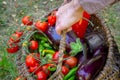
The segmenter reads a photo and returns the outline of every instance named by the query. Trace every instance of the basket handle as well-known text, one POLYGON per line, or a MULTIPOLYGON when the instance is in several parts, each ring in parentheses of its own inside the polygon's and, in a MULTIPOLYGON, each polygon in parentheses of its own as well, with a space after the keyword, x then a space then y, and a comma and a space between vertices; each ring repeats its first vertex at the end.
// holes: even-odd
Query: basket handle
POLYGON ((61 32, 61 38, 59 48, 59 56, 58 60, 59 58, 57 68, 56 72, 47 80, 54 80, 52 79, 57 80, 63 80, 63 76, 64 77, 61 71, 62 67, 62 63, 65 49, 66 43, 66 36, 67 30, 65 30, 61 32))

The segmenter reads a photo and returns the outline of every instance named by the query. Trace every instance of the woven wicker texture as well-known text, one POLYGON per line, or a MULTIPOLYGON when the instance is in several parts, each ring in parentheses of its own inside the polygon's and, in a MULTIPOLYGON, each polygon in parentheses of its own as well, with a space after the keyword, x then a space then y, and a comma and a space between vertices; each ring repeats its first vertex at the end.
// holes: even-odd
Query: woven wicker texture
POLYGON ((94 16, 96 15, 94 15, 91 20, 93 22, 94 26, 100 26, 98 28, 96 27, 97 28, 96 31, 99 30, 97 31, 101 32, 101 29, 104 34, 105 34, 107 42, 109 47, 107 59, 106 63, 103 69, 100 73, 96 78, 95 80, 119 80, 120 68, 120 54, 119 54, 117 46, 112 35, 111 34, 111 33, 108 27, 106 27, 104 20, 98 15, 94 16), (98 18, 99 16, 99 20, 98 18))
MULTIPOLYGON (((119 78, 120 74, 120 55, 116 44, 112 35, 111 34, 111 33, 108 27, 105 26, 105 23, 103 19, 102 19, 97 15, 92 15, 91 17, 91 21, 94 25, 94 27, 91 27, 91 30, 94 32, 99 32, 105 36, 106 43, 108 44, 109 50, 108 49, 108 54, 107 58, 106 63, 102 71, 101 70, 98 76, 96 76, 95 80, 120 80, 119 78)), ((20 75, 27 78, 27 80, 34 80, 34 79, 28 71, 24 62, 25 62, 24 59, 22 59, 24 56, 25 52, 21 49, 18 53, 16 64, 18 69, 19 75, 20 75)))

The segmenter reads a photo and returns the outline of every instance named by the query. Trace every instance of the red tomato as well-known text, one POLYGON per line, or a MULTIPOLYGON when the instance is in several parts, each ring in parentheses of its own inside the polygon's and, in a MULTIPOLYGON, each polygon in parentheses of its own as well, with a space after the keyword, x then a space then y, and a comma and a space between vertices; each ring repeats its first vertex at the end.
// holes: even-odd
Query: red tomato
POLYGON ((36 74, 37 76, 37 80, 47 80, 47 75, 44 71, 40 71, 36 74))
POLYGON ((9 41, 11 42, 18 43, 20 40, 21 35, 22 37, 23 32, 16 31, 13 35, 12 33, 12 36, 11 36, 9 41))
MULTIPOLYGON (((54 53, 52 57, 53 60, 56 61, 58 60, 59 56, 59 51, 58 51, 54 53)), ((63 58, 65 58, 70 57, 68 55, 64 54, 63 58)))
POLYGON ((17 43, 17 42, 12 41, 14 40, 9 39, 7 44, 9 47, 13 47, 18 44, 17 43))
POLYGON ((17 31, 14 33, 18 34, 19 38, 20 37, 24 34, 23 33, 22 31, 17 31))
POLYGON ((32 53, 32 55, 36 60, 38 64, 40 61, 40 54, 38 53, 32 53))
POLYGON ((71 68, 75 67, 77 65, 77 61, 78 61, 76 57, 72 57, 70 58, 65 61, 65 65, 67 65, 71 68))
POLYGON ((58 51, 54 53, 52 57, 52 59, 56 61, 57 59, 58 61, 59 55, 59 51, 58 51))
POLYGON ((49 66, 47 67, 54 67, 56 65, 49 63, 45 65, 49 66))
POLYGON ((35 23, 35 27, 39 30, 43 31, 44 33, 46 31, 48 27, 48 23, 46 22, 42 22, 38 21, 35 23))
POLYGON ((69 70, 66 66, 62 66, 62 72, 64 75, 68 75, 66 74, 70 71, 69 70))
POLYGON ((56 16, 55 15, 51 15, 49 16, 48 17, 48 23, 51 27, 52 26, 55 24, 56 20, 56 16))
POLYGON ((30 42, 30 49, 32 50, 36 50, 37 49, 39 45, 37 41, 33 40, 31 41, 30 42))
POLYGON ((9 46, 11 47, 7 48, 7 52, 12 54, 18 51, 19 50, 19 46, 16 44, 13 45, 15 46, 9 46))
POLYGON ((22 19, 22 23, 25 25, 29 25, 29 26, 33 24, 33 18, 32 20, 30 16, 24 16, 22 19))
POLYGON ((42 69, 38 63, 36 63, 34 67, 29 67, 29 71, 30 73, 34 72, 36 75, 39 71, 43 70, 42 69))
MULTIPOLYGON (((63 58, 65 59, 69 57, 69 55, 68 54, 64 54, 63 58)), ((65 61, 64 59, 63 64, 65 61)))
POLYGON ((64 54, 63 58, 68 58, 70 56, 68 54, 64 54))
POLYGON ((20 36, 19 38, 18 34, 14 34, 16 33, 12 34, 11 38, 10 36, 10 41, 15 42, 13 43, 18 43, 20 40, 20 36))
POLYGON ((50 75, 50 70, 48 70, 48 67, 51 65, 48 64, 46 64, 42 66, 42 70, 48 75, 50 75))
POLYGON ((29 67, 34 67, 37 62, 37 60, 31 55, 33 54, 30 54, 26 56, 26 66, 29 67))
POLYGON ((19 76, 14 80, 27 80, 21 76, 19 76))

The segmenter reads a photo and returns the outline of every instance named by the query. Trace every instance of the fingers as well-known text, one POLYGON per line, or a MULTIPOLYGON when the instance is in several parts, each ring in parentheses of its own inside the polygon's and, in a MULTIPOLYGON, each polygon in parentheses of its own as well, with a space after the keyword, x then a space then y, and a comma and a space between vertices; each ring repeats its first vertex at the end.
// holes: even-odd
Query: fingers
POLYGON ((61 26, 62 27, 58 26, 57 25, 56 30, 57 34, 61 35, 61 33, 63 30, 67 30, 67 32, 71 31, 73 29, 71 27, 67 29, 61 26))
POLYGON ((62 18, 63 16, 61 15, 63 14, 59 12, 58 14, 57 12, 56 18, 57 16, 56 25, 56 31, 60 36, 62 30, 63 31, 65 29, 66 29, 65 23, 64 24, 65 20, 64 22, 64 18, 62 18))
POLYGON ((82 11, 78 9, 77 10, 73 8, 75 7, 72 6, 72 3, 67 3, 69 4, 64 4, 66 5, 62 6, 59 8, 57 13, 56 14, 57 19, 56 22, 56 31, 60 36, 61 32, 61 31, 65 30, 69 31, 73 29, 69 27, 73 26, 72 25, 78 21, 79 21, 79 20, 82 16, 82 11))
POLYGON ((61 10, 57 12, 59 13, 56 14, 57 19, 56 22, 56 31, 60 36, 61 32, 61 31, 65 30, 70 31, 71 29, 72 28, 68 28, 71 26, 69 22, 71 22, 72 19, 68 20, 69 18, 68 17, 70 16, 68 16, 66 11, 65 13, 60 11, 63 11, 61 10))
POLYGON ((62 30, 60 26, 56 26, 56 30, 57 34, 59 34, 60 35, 62 30))

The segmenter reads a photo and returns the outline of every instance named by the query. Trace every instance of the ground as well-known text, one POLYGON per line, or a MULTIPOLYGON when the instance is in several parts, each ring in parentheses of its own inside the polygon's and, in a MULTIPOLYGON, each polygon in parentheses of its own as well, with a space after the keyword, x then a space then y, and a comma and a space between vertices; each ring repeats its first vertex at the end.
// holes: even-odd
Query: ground
MULTIPOLYGON (((8 80, 8 78, 12 80, 14 80, 15 77, 18 76, 14 62, 15 60, 15 55, 9 55, 6 51, 6 44, 7 40, 12 33, 21 25, 21 18, 25 15, 30 15, 34 16, 35 19, 38 20, 50 11, 55 8, 60 6, 63 1, 64 0, 0 0, 0 80, 8 80)), ((106 22, 107 26, 111 29, 112 33, 112 34, 115 38, 115 40, 120 49, 120 17, 120 3, 118 3, 112 6, 113 7, 108 7, 104 10, 100 12, 100 14, 106 22)))

